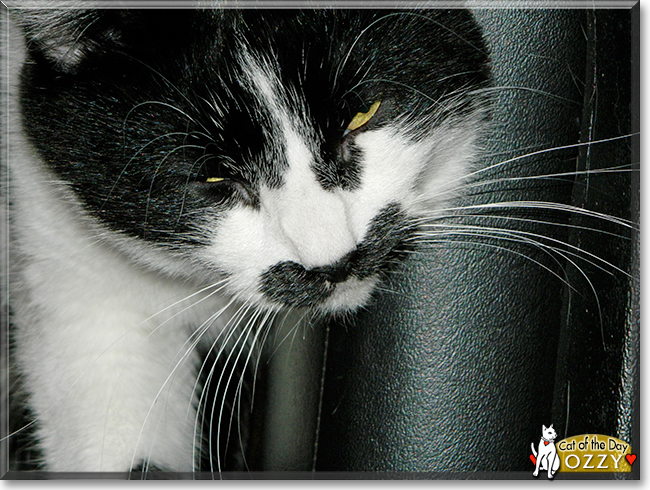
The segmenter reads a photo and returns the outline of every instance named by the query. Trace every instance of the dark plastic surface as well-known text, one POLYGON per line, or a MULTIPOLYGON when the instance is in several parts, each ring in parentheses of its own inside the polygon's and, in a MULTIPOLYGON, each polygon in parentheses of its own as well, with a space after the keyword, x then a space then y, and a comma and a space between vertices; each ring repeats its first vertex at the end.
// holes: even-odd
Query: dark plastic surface
MULTIPOLYGON (((608 273, 572 255, 574 246, 604 259, 625 271, 634 270, 638 255, 629 230, 576 214, 534 210, 502 213, 520 219, 464 218, 460 223, 506 227, 552 238, 543 242, 549 247, 568 242, 564 255, 549 254, 550 249, 502 240, 465 237, 432 245, 426 253, 412 260, 387 288, 395 292, 383 294, 349 326, 331 324, 316 469, 326 471, 415 471, 420 472, 531 471, 530 443, 539 440, 542 424, 554 424, 560 438, 587 432, 621 436, 634 444, 633 416, 638 382, 638 281, 608 267, 608 273), (618 236, 589 231, 585 227, 600 228, 618 236)), ((479 10, 475 16, 483 26, 493 55, 496 104, 484 167, 530 152, 630 134, 631 129, 630 10, 479 10)), ((600 175, 563 176, 539 180, 506 180, 473 189, 460 205, 520 200, 561 203, 627 218, 638 211, 638 176, 627 172, 600 175)), ((493 169, 482 176, 484 181, 632 164, 630 137, 610 143, 543 152, 493 169)))

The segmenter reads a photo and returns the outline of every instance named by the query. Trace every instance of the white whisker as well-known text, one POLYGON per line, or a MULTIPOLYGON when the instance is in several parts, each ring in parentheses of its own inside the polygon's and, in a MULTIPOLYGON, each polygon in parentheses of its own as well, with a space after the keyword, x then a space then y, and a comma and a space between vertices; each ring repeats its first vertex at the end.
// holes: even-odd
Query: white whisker
MULTIPOLYGON (((202 364, 198 370, 196 376, 196 380, 192 392, 196 392, 199 382, 201 374, 207 365, 208 359, 212 356, 217 360, 221 354, 225 351, 241 320, 247 313, 250 309, 251 305, 245 303, 240 305, 236 312, 230 318, 219 334, 212 343, 205 356, 202 364), (214 352, 215 347, 221 341, 221 344, 218 350, 214 352), (222 335, 226 335, 222 341, 221 340, 222 335)), ((194 444, 194 454, 193 461, 197 461, 196 449, 201 447, 202 438, 196 436, 201 433, 201 427, 203 427, 206 413, 207 400, 204 401, 208 389, 215 369, 215 364, 210 369, 207 375, 202 388, 200 396, 196 403, 197 409, 195 413, 194 428, 194 439, 199 441, 194 444)), ((188 406, 187 414, 191 413, 191 406, 188 406)), ((210 452, 210 462, 212 460, 210 452)))
MULTIPOLYGON (((507 236, 525 240, 529 243, 558 251, 557 247, 548 246, 538 239, 541 239, 567 247, 570 250, 563 250, 564 253, 579 257, 586 262, 611 275, 615 275, 612 272, 608 271, 597 263, 603 264, 631 278, 630 274, 596 255, 569 243, 543 235, 519 230, 512 230, 483 226, 461 225, 431 225, 429 226, 442 228, 444 234, 450 229, 449 233, 470 234, 482 235, 486 233, 492 236, 507 236)), ((430 236, 436 236, 435 232, 430 236)))
MULTIPOLYGON (((554 152, 568 149, 586 147, 630 138, 638 135, 640 133, 632 133, 625 135, 609 138, 561 146, 557 146, 552 148, 546 148, 516 156, 465 174, 459 177, 448 180, 445 185, 445 189, 438 191, 437 197, 453 194, 468 185, 467 182, 484 173, 489 172, 501 167, 532 157, 554 152), (455 186, 452 184, 459 184, 455 186)), ((567 172, 568 175, 574 175, 582 173, 598 172, 594 170, 589 171, 577 171, 567 172)), ((516 177, 519 181, 524 179, 516 177)), ((481 185, 480 183, 475 185, 481 185)))
MULTIPOLYGON (((229 362, 235 354, 235 347, 241 343, 240 347, 232 363, 232 368, 227 378, 224 388, 224 394, 227 390, 238 362, 244 350, 246 340, 250 331, 255 325, 255 323, 261 314, 261 310, 257 309, 242 330, 240 335, 235 341, 233 347, 229 351, 224 365, 227 366, 229 362)), ((216 400, 213 400, 210 416, 209 425, 209 433, 214 434, 214 420, 216 400)), ((220 453, 220 439, 218 436, 216 448, 218 472, 222 472, 220 453)), ((220 405, 217 420, 218 427, 222 420, 226 397, 224 396, 220 405)), ((212 438, 210 438, 209 447, 210 467, 212 472, 214 472, 213 461, 214 459, 212 438)), ((217 383, 217 387, 222 386, 222 382, 225 374, 225 368, 220 374, 217 383)), ((209 376, 211 377, 214 371, 214 365, 209 376)))
POLYGON ((613 223, 631 229, 637 229, 637 224, 629 220, 571 205, 560 203, 545 201, 507 201, 492 203, 469 205, 440 209, 441 213, 457 211, 472 210, 522 209, 539 209, 559 211, 578 215, 582 215, 613 223))
POLYGON ((518 222, 529 224, 533 223, 557 227, 563 227, 575 230, 589 231, 600 234, 612 236, 612 237, 625 240, 630 240, 629 236, 616 233, 599 228, 577 225, 569 223, 512 216, 480 214, 461 213, 463 214, 452 214, 440 216, 436 216, 432 218, 424 217, 413 220, 415 225, 423 227, 434 224, 439 221, 443 224, 445 223, 440 220, 452 218, 457 220, 460 219, 473 218, 485 220, 496 220, 518 222))
MULTIPOLYGON (((180 348, 178 352, 180 353, 188 342, 190 346, 186 349, 169 371, 169 373, 161 385, 150 405, 140 429, 132 458, 131 467, 133 467, 135 463, 137 455, 137 449, 141 438, 154 406, 162 393, 164 389, 173 378, 178 368, 191 354, 203 335, 230 305, 229 304, 208 318, 198 329, 193 332, 188 339, 180 348)), ((149 456, 153 450, 156 438, 152 436, 151 445, 148 452, 149 456)))

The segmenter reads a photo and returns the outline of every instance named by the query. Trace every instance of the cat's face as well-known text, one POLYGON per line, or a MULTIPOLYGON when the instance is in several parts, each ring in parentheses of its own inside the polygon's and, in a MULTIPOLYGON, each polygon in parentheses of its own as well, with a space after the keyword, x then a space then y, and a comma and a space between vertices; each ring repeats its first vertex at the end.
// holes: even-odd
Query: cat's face
POLYGON ((468 92, 483 87, 488 78, 484 45, 468 14, 460 11, 289 11, 179 10, 138 12, 113 10, 48 14, 33 13, 20 19, 30 38, 31 60, 24 73, 23 105, 27 130, 47 166, 70 187, 87 213, 115 233, 116 242, 142 263, 212 284, 225 279, 228 294, 266 307, 305 306, 328 312, 351 310, 365 303, 383 274, 407 249, 418 219, 442 207, 474 158, 483 105, 468 92))
POLYGON ((550 441, 554 441, 558 435, 552 425, 549 427, 543 426, 542 432, 542 436, 545 440, 550 441))

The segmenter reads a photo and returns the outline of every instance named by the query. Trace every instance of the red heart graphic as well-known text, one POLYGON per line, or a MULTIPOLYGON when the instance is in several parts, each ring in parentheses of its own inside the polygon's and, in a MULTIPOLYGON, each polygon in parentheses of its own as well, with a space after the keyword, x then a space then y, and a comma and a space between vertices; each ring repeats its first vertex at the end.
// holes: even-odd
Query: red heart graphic
POLYGON ((536 458, 535 456, 531 454, 530 457, 530 458, 534 465, 536 465, 536 458))
POLYGON ((627 454, 626 457, 626 459, 631 466, 635 461, 637 457, 636 454, 627 454))
POLYGON ((547 446, 549 443, 549 441, 544 441, 544 445, 547 446))

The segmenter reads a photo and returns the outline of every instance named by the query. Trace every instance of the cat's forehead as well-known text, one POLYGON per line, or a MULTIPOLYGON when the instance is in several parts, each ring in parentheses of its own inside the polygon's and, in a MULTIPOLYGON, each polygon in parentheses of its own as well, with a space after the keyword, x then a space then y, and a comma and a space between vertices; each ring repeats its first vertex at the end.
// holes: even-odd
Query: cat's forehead
MULTIPOLYGON (((334 88, 319 77, 296 72, 294 65, 281 57, 271 48, 263 49, 253 46, 245 40, 238 40, 228 71, 229 77, 214 76, 203 79, 192 97, 198 99, 199 117, 213 139, 213 150, 220 152, 222 157, 231 159, 244 178, 257 187, 279 188, 285 184, 291 169, 301 168, 300 174, 313 173, 322 188, 330 190, 337 188, 352 189, 359 184, 360 175, 359 156, 353 143, 354 137, 345 138, 355 114, 372 104, 379 105, 381 95, 367 90, 362 98, 361 91, 356 92, 353 105, 340 95, 341 88, 334 88)), ((373 110, 373 116, 355 124, 356 133, 373 127, 380 118, 376 115, 392 104, 385 99, 381 111, 373 110)), ((321 69, 331 77, 335 66, 330 59, 323 59, 318 62, 321 69)))
POLYGON ((303 94, 284 84, 279 75, 282 69, 277 60, 260 53, 252 53, 248 47, 241 46, 238 59, 241 72, 241 80, 244 87, 256 100, 255 105, 268 126, 273 137, 265 139, 268 147, 261 158, 273 159, 273 167, 278 178, 275 182, 266 183, 270 188, 278 187, 299 181, 296 185, 304 184, 312 173, 317 173, 324 160, 320 157, 322 138, 309 114, 308 103, 303 94))

